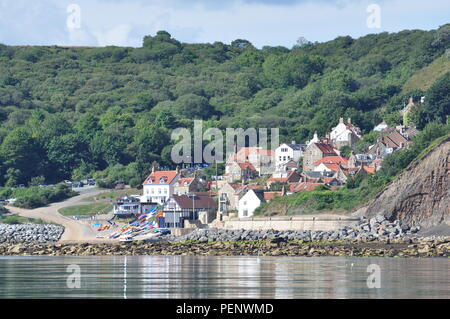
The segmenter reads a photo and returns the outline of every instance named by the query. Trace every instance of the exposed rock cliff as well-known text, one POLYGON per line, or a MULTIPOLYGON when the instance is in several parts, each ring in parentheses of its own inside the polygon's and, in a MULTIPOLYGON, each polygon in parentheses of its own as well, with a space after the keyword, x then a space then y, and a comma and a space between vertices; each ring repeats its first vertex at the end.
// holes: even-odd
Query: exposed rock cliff
POLYGON ((420 160, 412 164, 392 183, 372 200, 364 207, 358 210, 355 214, 369 217, 373 217, 380 213, 390 220, 399 219, 404 221, 410 225, 415 226, 419 225, 425 228, 429 228, 444 223, 450 226, 450 137, 447 137, 420 160))

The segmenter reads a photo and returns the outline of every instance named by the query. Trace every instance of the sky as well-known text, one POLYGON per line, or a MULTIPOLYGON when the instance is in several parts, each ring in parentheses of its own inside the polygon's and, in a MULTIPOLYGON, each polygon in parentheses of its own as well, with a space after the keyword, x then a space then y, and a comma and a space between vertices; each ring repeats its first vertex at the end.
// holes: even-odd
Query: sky
POLYGON ((13 45, 105 46, 109 45, 141 47, 144 35, 153 35, 160 30, 166 30, 179 41, 191 43, 219 42, 230 43, 236 39, 246 39, 259 48, 266 45, 275 46, 280 45, 291 48, 299 38, 303 37, 312 42, 321 42, 331 40, 339 36, 349 35, 355 38, 371 33, 388 32, 395 32, 407 29, 431 30, 450 22, 450 0, 251 0, 0 0, 0 43, 13 45))

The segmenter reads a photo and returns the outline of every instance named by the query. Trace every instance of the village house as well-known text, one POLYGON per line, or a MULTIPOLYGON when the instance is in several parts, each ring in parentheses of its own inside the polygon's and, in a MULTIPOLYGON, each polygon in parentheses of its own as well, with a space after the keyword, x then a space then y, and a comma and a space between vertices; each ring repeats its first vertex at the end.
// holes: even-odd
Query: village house
POLYGON ((262 203, 269 202, 276 197, 285 195, 285 191, 278 192, 274 192, 266 191, 259 189, 248 189, 248 191, 240 198, 239 202, 238 213, 238 217, 241 218, 249 217, 253 216, 254 212, 262 203))
POLYGON ((259 175, 272 174, 275 170, 274 151, 269 149, 263 149, 260 147, 243 147, 236 152, 230 155, 227 161, 225 169, 225 173, 228 174, 233 169, 231 168, 234 163, 249 163, 252 165, 252 169, 256 170, 259 175))
POLYGON ((307 146, 306 144, 297 144, 293 141, 289 144, 284 143, 275 149, 275 166, 277 170, 285 170, 287 169, 286 165, 291 161, 298 162, 303 155, 303 153, 307 146))
POLYGON ((140 197, 138 196, 125 196, 117 198, 113 206, 113 212, 115 216, 120 217, 125 217, 136 216, 142 213, 142 207, 140 201, 140 197))
POLYGON ((340 149, 344 146, 348 146, 351 148, 353 148, 357 141, 361 140, 361 132, 360 128, 356 126, 351 123, 351 118, 348 118, 347 123, 345 123, 343 118, 340 118, 338 125, 332 129, 329 135, 332 143, 336 148, 340 149))
POLYGON ((410 115, 415 106, 420 106, 425 101, 425 97, 423 95, 420 100, 421 101, 415 101, 413 97, 408 98, 408 102, 405 106, 400 112, 403 118, 403 124, 404 126, 408 126, 411 124, 410 121, 410 115))
POLYGON ((284 171, 293 170, 299 170, 299 162, 296 162, 292 160, 289 161, 281 166, 280 170, 286 170, 284 171))
POLYGON ((382 121, 376 126, 375 126, 373 130, 379 132, 390 132, 394 130, 395 128, 388 125, 386 122, 382 121))
POLYGON ((233 184, 229 182, 222 184, 218 191, 218 199, 219 203, 218 212, 221 217, 228 216, 229 212, 233 211, 237 211, 238 209, 239 200, 244 194, 245 185, 241 184, 233 184))
POLYGON ((170 196, 174 195, 174 189, 175 183, 180 179, 180 173, 178 168, 172 171, 155 171, 153 166, 152 172, 145 180, 142 185, 143 185, 143 194, 141 197, 141 203, 150 203, 160 205, 164 204, 170 196))
POLYGON ((376 156, 372 154, 354 154, 352 153, 348 160, 347 166, 350 167, 354 168, 363 165, 369 166, 376 158, 376 156))
POLYGON ((304 153, 303 160, 303 171, 312 171, 314 168, 314 162, 315 162, 325 157, 330 156, 335 156, 339 155, 332 144, 320 143, 314 143, 309 144, 304 153))
POLYGON ((245 162, 231 161, 226 164, 225 168, 225 172, 224 176, 226 180, 231 183, 238 181, 244 182, 258 177, 260 175, 256 169, 250 162, 245 162))
POLYGON ((397 131, 393 131, 388 135, 377 138, 377 143, 369 147, 367 154, 375 155, 379 157, 384 157, 394 151, 408 147, 412 142, 408 140, 402 135, 397 131))
POLYGON ((300 174, 296 171, 292 170, 288 171, 282 171, 273 173, 271 177, 267 180, 267 188, 270 188, 271 185, 276 182, 283 183, 287 183, 298 182, 301 178, 300 174))
POLYGON ((198 194, 173 195, 165 202, 162 209, 163 211, 164 220, 160 221, 160 227, 173 228, 185 228, 186 224, 190 225, 194 225, 198 224, 200 219, 202 224, 209 223, 213 221, 216 217, 217 203, 212 197, 207 194, 198 194))
POLYGON ((306 142, 306 147, 307 147, 314 143, 332 144, 331 139, 327 137, 319 137, 317 131, 313 134, 313 138, 310 140, 306 142))
POLYGON ((205 188, 205 186, 203 182, 195 175, 192 177, 186 177, 180 178, 175 182, 174 187, 174 194, 178 195, 182 195, 191 193, 195 192, 199 192, 205 188))
POLYGON ((243 218, 253 216, 254 211, 262 204, 260 203, 267 202, 264 198, 264 191, 262 190, 256 190, 250 189, 243 195, 239 201, 238 212, 238 216, 239 218, 243 218))

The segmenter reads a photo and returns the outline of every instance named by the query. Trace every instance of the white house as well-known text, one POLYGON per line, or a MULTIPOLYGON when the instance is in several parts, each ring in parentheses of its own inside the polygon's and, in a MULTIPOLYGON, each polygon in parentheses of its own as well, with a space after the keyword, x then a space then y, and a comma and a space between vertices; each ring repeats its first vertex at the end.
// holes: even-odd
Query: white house
POLYGON ((293 141, 289 144, 284 143, 275 149, 275 161, 276 169, 279 170, 285 168, 286 164, 290 161, 298 162, 303 155, 303 151, 306 149, 306 145, 301 144, 297 144, 293 141))
POLYGON ((351 119, 349 117, 347 123, 344 123, 344 119, 340 117, 339 124, 333 128, 330 134, 330 138, 333 144, 339 149, 344 146, 353 147, 357 141, 361 139, 361 132, 360 128, 356 126, 351 123, 351 119))
POLYGON ((238 216, 239 218, 243 218, 253 216, 254 211, 260 206, 262 202, 265 202, 264 195, 264 191, 260 190, 249 189, 246 194, 239 199, 238 216))
POLYGON ((173 171, 155 171, 153 167, 151 174, 147 178, 143 183, 143 194, 141 197, 141 203, 152 203, 160 205, 164 204, 170 196, 174 195, 174 187, 176 183, 180 178, 180 174, 178 169, 173 171))
POLYGON ((379 132, 381 132, 385 130, 389 127, 387 123, 383 121, 381 122, 376 126, 375 126, 373 130, 379 132))

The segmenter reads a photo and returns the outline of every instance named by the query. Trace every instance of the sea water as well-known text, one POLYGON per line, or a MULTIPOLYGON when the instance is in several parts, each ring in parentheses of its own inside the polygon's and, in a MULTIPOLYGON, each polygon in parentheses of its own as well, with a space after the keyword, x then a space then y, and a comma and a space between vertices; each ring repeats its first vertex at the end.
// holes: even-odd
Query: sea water
POLYGON ((450 258, 365 258, 347 257, 247 257, 165 256, 103 256, 75 257, 0 257, 0 298, 213 298, 450 298, 450 258))

